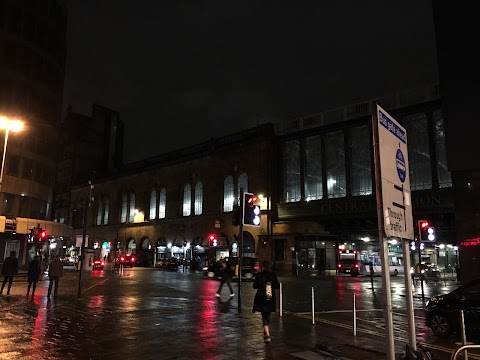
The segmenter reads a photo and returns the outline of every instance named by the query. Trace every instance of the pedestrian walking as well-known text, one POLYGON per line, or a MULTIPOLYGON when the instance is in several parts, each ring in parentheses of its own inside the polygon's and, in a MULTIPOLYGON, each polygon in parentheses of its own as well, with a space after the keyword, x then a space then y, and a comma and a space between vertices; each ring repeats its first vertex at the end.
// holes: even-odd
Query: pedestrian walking
POLYGON ((58 255, 57 254, 51 262, 50 261, 48 275, 50 280, 49 285, 48 291, 47 298, 50 298, 53 285, 55 282, 54 294, 54 298, 57 298, 59 280, 63 273, 63 265, 58 255))
POLYGON ((270 321, 270 313, 276 311, 276 294, 275 290, 279 288, 279 283, 276 274, 270 270, 270 263, 266 260, 262 262, 262 271, 256 275, 253 285, 253 288, 257 290, 254 300, 252 313, 260 312, 262 316, 263 334, 265 342, 271 342, 269 327, 270 321))
POLYGON ((4 277, 4 279, 0 292, 1 295, 3 292, 3 290, 8 280, 7 296, 11 293, 10 292, 14 276, 18 274, 18 260, 16 257, 16 253, 15 251, 11 251, 9 257, 5 258, 2 269, 2 274, 4 277))
POLYGON ((223 284, 227 284, 228 287, 230 291, 230 297, 234 297, 234 292, 231 283, 231 273, 230 269, 227 265, 226 261, 221 261, 220 266, 220 270, 221 282, 218 290, 215 295, 220 298, 221 289, 222 291, 223 284))
POLYGON ((32 294, 31 296, 33 299, 36 288, 36 285, 39 279, 40 273, 40 265, 39 256, 34 256, 34 258, 30 263, 28 269, 28 279, 27 298, 29 295, 31 287, 32 289, 32 294))

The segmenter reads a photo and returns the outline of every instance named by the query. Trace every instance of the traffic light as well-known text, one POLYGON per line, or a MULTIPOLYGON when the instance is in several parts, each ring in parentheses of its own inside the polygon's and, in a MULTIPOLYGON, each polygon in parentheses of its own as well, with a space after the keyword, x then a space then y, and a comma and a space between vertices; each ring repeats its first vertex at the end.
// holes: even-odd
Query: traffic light
POLYGON ((44 242, 46 240, 47 236, 46 230, 42 229, 43 228, 38 228, 38 238, 39 242, 44 242))
POLYGON ((243 212, 243 225, 260 226, 260 220, 261 222, 260 214, 261 216, 260 210, 260 206, 255 204, 256 200, 257 200, 257 196, 251 193, 244 193, 243 212))
POLYGON ((28 240, 27 238, 28 243, 34 243, 36 239, 35 232, 35 228, 31 228, 33 229, 30 229, 30 233, 28 235, 28 240))
POLYGON ((218 241, 215 235, 211 234, 210 236, 209 234, 209 242, 210 246, 215 247, 218 245, 218 241))
POLYGON ((425 220, 420 220, 418 221, 419 233, 419 241, 422 242, 422 241, 427 242, 435 242, 436 240, 435 234, 435 230, 433 226, 429 224, 429 222, 425 220))

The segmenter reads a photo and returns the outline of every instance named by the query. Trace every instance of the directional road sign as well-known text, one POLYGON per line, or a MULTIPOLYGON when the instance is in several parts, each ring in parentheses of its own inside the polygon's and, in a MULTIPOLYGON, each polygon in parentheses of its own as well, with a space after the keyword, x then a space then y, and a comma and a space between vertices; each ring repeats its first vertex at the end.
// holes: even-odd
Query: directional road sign
POLYGON ((414 239, 414 234, 411 201, 407 141, 407 134, 405 129, 381 107, 377 104, 377 113, 379 145, 380 167, 382 186, 382 198, 384 214, 384 223, 386 236, 397 237, 405 239, 414 239))

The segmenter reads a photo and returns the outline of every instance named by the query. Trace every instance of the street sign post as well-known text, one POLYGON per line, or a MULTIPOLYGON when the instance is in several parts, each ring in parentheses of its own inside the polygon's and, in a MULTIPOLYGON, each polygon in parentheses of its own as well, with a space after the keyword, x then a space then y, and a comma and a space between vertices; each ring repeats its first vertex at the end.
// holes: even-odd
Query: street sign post
POLYGON ((414 239, 414 232, 411 203, 410 182, 408 174, 409 165, 408 160, 407 137, 406 130, 401 126, 383 109, 377 105, 378 130, 379 153, 381 173, 383 213, 385 232, 387 237, 397 237, 403 239, 414 239))
MULTIPOLYGON (((416 342, 411 277, 406 275, 410 272, 409 240, 414 238, 413 221, 411 203, 407 141, 407 134, 405 129, 381 107, 377 104, 376 113, 373 117, 374 150, 378 228, 379 243, 381 252, 381 265, 383 274, 389 274, 388 237, 396 237, 401 239, 402 243, 404 265, 408 326, 409 344, 412 349, 416 350, 416 342)), ((393 325, 393 312, 392 308, 390 278, 389 276, 382 276, 382 282, 384 297, 384 312, 387 346, 387 355, 389 360, 395 360, 393 325)))

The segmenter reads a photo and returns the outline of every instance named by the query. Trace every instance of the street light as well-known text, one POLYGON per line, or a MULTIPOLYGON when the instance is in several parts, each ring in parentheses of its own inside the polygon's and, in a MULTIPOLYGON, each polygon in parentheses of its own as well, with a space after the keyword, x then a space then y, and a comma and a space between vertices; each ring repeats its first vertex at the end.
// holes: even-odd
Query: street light
POLYGON ((5 138, 3 154, 0 173, 0 196, 2 192, 2 186, 4 170, 6 155, 9 133, 10 131, 17 132, 21 131, 23 128, 23 122, 19 120, 15 119, 11 119, 5 116, 0 116, 0 129, 5 129, 5 138))

